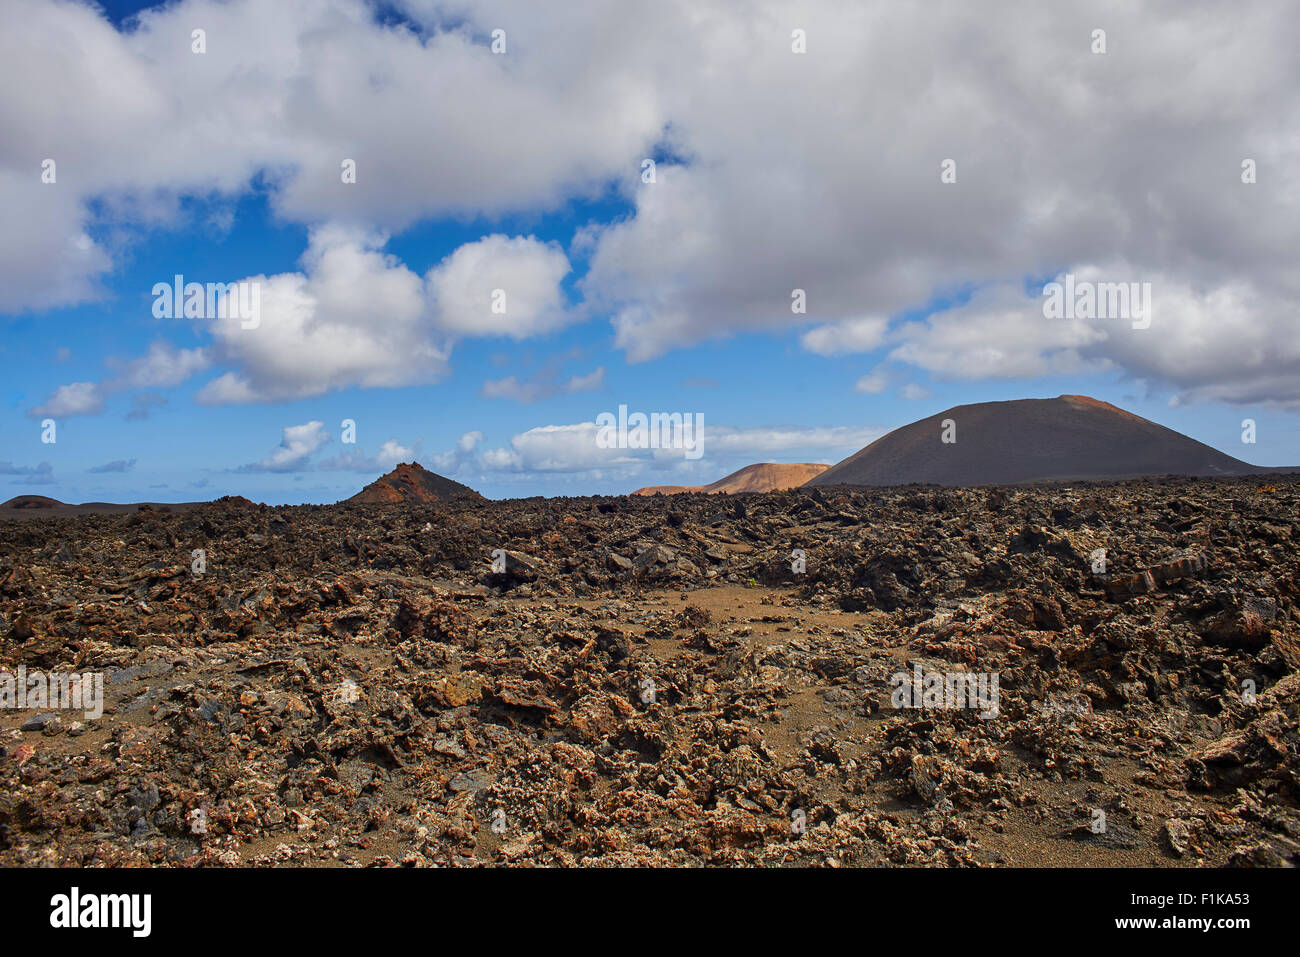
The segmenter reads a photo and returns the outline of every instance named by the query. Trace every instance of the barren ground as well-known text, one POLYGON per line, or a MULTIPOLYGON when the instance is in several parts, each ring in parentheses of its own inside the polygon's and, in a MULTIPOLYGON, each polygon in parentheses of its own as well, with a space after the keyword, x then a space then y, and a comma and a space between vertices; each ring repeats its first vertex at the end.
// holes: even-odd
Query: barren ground
POLYGON ((0 669, 104 674, 105 715, 36 708, 0 710, 0 864, 473 865, 477 864, 1279 866, 1300 860, 1297 594, 1300 481, 1255 478, 1219 482, 1178 480, 1006 490, 828 489, 759 496, 530 500, 449 505, 268 508, 230 499, 177 511, 0 521, 0 669), (894 708, 891 676, 921 672, 997 675, 998 715, 971 708, 894 708))

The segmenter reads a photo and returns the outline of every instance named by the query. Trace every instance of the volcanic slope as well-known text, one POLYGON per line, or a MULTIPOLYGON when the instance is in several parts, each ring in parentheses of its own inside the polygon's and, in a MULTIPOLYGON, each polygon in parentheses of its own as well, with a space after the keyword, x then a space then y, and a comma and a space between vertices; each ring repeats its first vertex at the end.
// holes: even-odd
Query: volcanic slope
POLYGON ((464 485, 429 471, 415 462, 400 464, 389 473, 369 484, 361 491, 346 501, 364 504, 387 504, 447 502, 460 499, 482 499, 479 493, 464 485))
POLYGON ((893 431, 808 481, 807 486, 889 486, 916 483, 955 486, 1018 484, 1046 481, 1112 480, 1155 475, 1213 476, 1218 477, 1295 471, 1291 469, 1257 467, 1227 455, 1207 445, 1110 404, 1086 396, 1066 395, 1051 399, 1025 399, 958 406, 893 431), (944 442, 945 420, 951 420, 953 442, 944 442))
POLYGON ((653 486, 635 490, 634 495, 674 494, 685 493, 709 494, 762 493, 799 487, 827 469, 829 465, 816 463, 781 464, 773 463, 757 463, 745 467, 710 484, 702 486, 653 486))

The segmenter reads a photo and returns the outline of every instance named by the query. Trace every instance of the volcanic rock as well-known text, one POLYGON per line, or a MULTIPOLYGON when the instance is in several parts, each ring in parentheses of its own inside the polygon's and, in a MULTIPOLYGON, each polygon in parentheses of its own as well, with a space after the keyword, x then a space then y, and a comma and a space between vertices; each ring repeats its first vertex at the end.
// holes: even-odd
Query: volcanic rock
POLYGON ((827 487, 743 496, 617 497, 271 507, 228 498, 176 512, 0 517, 0 866, 746 866, 1285 866, 1298 862, 1300 779, 1300 477, 1148 480, 984 489, 827 487), (42 700, 13 704, 17 670, 104 676, 102 715, 42 700), (951 696, 978 681, 997 690, 996 709, 951 696), (899 701, 897 691, 933 677, 938 697, 899 701), (201 575, 190 564, 196 548, 208 556, 201 575))

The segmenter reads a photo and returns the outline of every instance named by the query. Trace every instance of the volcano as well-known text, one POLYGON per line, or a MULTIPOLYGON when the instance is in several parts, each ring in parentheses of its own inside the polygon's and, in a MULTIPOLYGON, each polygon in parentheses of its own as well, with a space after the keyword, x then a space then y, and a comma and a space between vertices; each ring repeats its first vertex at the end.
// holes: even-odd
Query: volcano
POLYGON ((816 463, 783 464, 771 463, 756 463, 738 470, 710 484, 702 486, 652 486, 636 490, 633 495, 676 494, 685 493, 712 494, 761 493, 799 487, 826 470, 830 466, 816 463))
POLYGON ((1156 475, 1227 477, 1293 471, 1297 469, 1258 467, 1237 459, 1189 437, 1097 399, 1078 395, 1064 395, 1051 399, 1027 399, 961 405, 900 428, 884 436, 807 482, 807 486, 853 485, 888 486, 917 483, 947 486, 972 486, 1084 480, 1116 480, 1156 475))
POLYGON ((467 486, 431 472, 416 462, 398 464, 393 470, 366 486, 363 490, 346 500, 350 503, 371 504, 399 504, 447 502, 468 499, 483 499, 480 494, 467 486))

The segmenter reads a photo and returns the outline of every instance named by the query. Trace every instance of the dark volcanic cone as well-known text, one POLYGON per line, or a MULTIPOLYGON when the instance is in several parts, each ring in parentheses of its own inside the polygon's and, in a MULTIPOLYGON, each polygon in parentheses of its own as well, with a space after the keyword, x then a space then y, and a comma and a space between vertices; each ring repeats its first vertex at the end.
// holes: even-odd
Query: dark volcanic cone
POLYGON ((407 464, 400 464, 392 471, 366 486, 362 491, 346 500, 355 503, 370 504, 447 502, 462 498, 481 499, 479 493, 462 484, 433 473, 414 462, 407 464))
POLYGON ((1066 395, 1051 399, 1027 399, 958 406, 893 431, 807 482, 808 486, 850 485, 885 486, 915 483, 961 486, 1027 483, 1041 481, 1108 480, 1154 475, 1229 476, 1291 471, 1253 466, 1186 436, 1104 402, 1084 396, 1066 395), (944 419, 955 422, 955 442, 943 443, 944 419))

